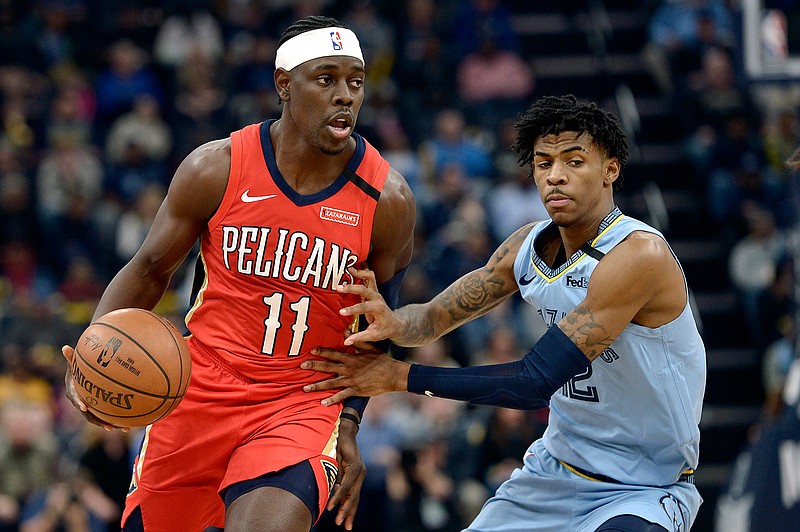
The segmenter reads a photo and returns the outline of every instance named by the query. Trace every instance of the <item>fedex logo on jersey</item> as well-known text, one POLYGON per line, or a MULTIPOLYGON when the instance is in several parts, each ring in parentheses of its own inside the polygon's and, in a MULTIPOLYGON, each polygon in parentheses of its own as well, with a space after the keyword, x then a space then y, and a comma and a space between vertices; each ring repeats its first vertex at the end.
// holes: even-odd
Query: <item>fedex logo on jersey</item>
POLYGON ((585 289, 588 288, 588 279, 585 277, 574 277, 570 275, 567 275, 565 281, 565 282, 568 287, 585 289))
POLYGON ((359 213, 354 213, 333 208, 322 206, 320 209, 320 219, 326 220, 353 226, 358 226, 360 217, 359 213))
POLYGON ((343 49, 343 45, 341 37, 338 31, 329 32, 330 34, 332 45, 334 50, 338 51, 343 49))

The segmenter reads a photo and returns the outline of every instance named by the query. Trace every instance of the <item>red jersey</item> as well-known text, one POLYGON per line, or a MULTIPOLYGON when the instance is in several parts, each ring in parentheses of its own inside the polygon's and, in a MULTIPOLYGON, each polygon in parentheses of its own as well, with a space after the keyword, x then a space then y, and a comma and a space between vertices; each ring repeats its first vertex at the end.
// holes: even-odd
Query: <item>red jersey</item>
POLYGON ((310 349, 321 346, 344 350, 343 333, 353 320, 338 313, 339 309, 359 302, 359 297, 334 291, 336 284, 353 281, 345 269, 352 266, 363 268, 371 246, 372 227, 377 201, 388 174, 389 165, 369 143, 355 133, 356 150, 342 174, 328 187, 312 195, 299 195, 286 182, 277 167, 269 133, 270 121, 248 126, 231 134, 231 170, 224 198, 201 237, 200 258, 205 276, 186 320, 190 333, 202 343, 216 350, 224 361, 250 379, 292 385, 320 379, 298 367, 302 358, 309 356, 310 349))

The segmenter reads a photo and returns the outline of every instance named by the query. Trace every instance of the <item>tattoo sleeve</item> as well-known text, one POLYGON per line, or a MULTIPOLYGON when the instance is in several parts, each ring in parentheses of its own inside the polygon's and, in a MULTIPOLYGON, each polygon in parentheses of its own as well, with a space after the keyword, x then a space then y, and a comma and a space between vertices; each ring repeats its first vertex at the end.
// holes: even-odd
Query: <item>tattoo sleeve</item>
POLYGON ((485 266, 462 276, 427 304, 421 305, 410 305, 399 309, 397 313, 404 323, 404 333, 403 338, 394 340, 402 345, 422 345, 438 338, 465 323, 489 312, 518 290, 513 273, 513 263, 520 246, 528 232, 520 230, 509 237, 493 254, 485 266))

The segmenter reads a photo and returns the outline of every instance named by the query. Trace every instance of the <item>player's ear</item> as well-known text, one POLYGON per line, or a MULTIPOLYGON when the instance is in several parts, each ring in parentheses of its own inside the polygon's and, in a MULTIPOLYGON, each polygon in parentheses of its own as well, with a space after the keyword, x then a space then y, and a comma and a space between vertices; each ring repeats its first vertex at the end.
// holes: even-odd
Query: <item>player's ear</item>
POLYGON ((274 73, 274 79, 275 85, 280 101, 284 102, 290 100, 290 91, 289 91, 291 76, 287 71, 281 68, 277 68, 274 73))
POLYGON ((605 168, 604 183, 607 185, 612 185, 616 181, 619 176, 621 167, 618 159, 615 157, 606 161, 605 168))

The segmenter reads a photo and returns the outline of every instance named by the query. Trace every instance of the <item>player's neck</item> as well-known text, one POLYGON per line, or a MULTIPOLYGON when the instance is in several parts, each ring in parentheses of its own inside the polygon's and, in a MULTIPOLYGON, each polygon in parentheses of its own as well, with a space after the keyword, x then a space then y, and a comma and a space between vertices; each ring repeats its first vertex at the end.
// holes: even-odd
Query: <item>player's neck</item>
POLYGON ((282 120, 278 120, 270 127, 270 134, 276 165, 287 184, 300 194, 307 195, 315 193, 325 189, 337 179, 352 156, 352 150, 346 150, 340 154, 328 155, 321 152, 319 148, 303 141, 299 132, 293 131, 289 125, 282 120))
POLYGON ((596 209, 590 216, 583 220, 576 221, 569 225, 559 227, 560 238, 567 258, 577 251, 581 246, 597 237, 601 223, 615 207, 612 201, 608 206, 596 209))

